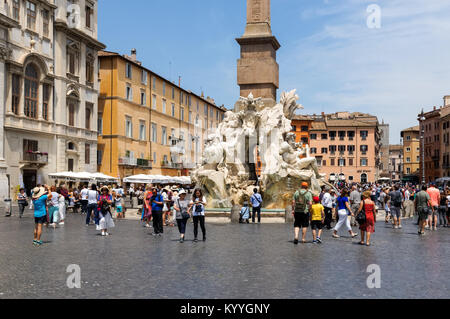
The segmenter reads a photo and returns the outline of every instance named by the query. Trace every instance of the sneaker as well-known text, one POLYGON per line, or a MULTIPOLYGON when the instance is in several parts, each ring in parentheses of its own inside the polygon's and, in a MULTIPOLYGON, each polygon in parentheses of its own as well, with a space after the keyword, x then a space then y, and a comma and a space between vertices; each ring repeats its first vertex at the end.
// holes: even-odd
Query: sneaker
POLYGON ((41 246, 43 243, 41 240, 36 242, 37 246, 41 246))
POLYGON ((335 238, 340 238, 340 236, 336 234, 333 234, 332 237, 335 238))
POLYGON ((318 243, 322 243, 322 241, 320 237, 316 237, 318 238, 316 239, 318 243))
POLYGON ((59 224, 60 226, 64 226, 65 223, 64 222, 60 222, 59 224))
POLYGON ((206 240, 206 236, 203 236, 203 242, 207 241, 206 240))
POLYGON ((402 229, 402 225, 399 225, 398 228, 401 229, 402 229))
POLYGON ((158 233, 158 237, 162 237, 162 234, 160 233, 158 233))
POLYGON ((196 237, 194 240, 194 243, 197 243, 198 241, 198 239, 196 237))
POLYGON ((179 242, 182 243, 184 243, 184 238, 180 238, 179 242))
POLYGON ((395 224, 394 229, 398 229, 399 227, 396 225, 395 224))
POLYGON ((314 241, 311 243, 316 244, 318 243, 317 240, 312 240, 314 241))
POLYGON ((298 239, 294 239, 294 244, 297 245, 298 245, 299 241, 298 239))
POLYGON ((106 233, 102 231, 101 234, 101 236, 106 236, 106 233))
POLYGON ((107 232, 106 231, 105 236, 109 236, 111 235, 107 232))
POLYGON ((152 236, 156 237, 158 235, 156 233, 152 233, 152 236))

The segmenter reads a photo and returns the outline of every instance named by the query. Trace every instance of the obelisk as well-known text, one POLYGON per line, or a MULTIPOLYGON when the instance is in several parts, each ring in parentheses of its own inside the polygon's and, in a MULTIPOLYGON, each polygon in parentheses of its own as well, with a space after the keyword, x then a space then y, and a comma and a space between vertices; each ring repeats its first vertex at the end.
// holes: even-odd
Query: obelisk
POLYGON ((245 97, 252 93, 255 98, 262 97, 265 106, 272 106, 276 104, 277 94, 277 90, 279 87, 279 66, 276 60, 276 51, 281 47, 275 36, 272 36, 270 14, 270 0, 247 0, 247 22, 244 35, 236 40, 241 47, 241 55, 237 65, 237 81, 240 88, 240 96, 245 97))

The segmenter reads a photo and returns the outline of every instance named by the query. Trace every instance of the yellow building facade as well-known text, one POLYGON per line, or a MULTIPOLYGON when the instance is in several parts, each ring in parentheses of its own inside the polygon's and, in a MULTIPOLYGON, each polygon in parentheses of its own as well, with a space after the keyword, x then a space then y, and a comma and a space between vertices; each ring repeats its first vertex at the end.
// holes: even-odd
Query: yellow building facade
POLYGON ((103 51, 99 53, 100 73, 98 159, 98 170, 102 173, 122 179, 128 176, 139 174, 178 176, 187 176, 189 172, 201 159, 205 140, 208 130, 217 128, 226 109, 215 105, 214 100, 197 95, 167 80, 142 66, 141 62, 137 61, 135 51, 129 56, 111 52, 103 51))
POLYGON ((403 165, 403 175, 416 175, 420 176, 420 163, 421 159, 420 148, 420 130, 419 126, 415 126, 406 129, 401 132, 401 136, 403 140, 403 154, 404 158, 403 165))

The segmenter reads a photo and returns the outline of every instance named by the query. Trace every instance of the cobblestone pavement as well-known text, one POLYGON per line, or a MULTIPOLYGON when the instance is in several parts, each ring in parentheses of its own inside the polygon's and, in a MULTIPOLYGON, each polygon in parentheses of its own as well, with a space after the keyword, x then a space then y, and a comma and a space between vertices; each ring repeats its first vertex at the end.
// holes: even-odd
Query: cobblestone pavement
MULTIPOLYGON (((143 228, 138 221, 122 220, 117 222, 109 237, 100 237, 93 226, 85 227, 83 215, 69 215, 65 226, 57 229, 44 229, 43 237, 44 245, 38 248, 32 246, 33 218, 28 214, 22 219, 0 217, 0 298, 270 298, 448 298, 450 285, 448 273, 450 246, 450 229, 442 228, 419 237, 412 220, 405 221, 403 230, 395 230, 383 222, 378 223, 371 247, 360 246, 357 239, 352 240, 343 233, 341 239, 332 239, 330 230, 324 233, 322 246, 313 243, 293 245, 293 227, 286 224, 239 225, 212 223, 207 224, 207 242, 192 242, 192 224, 188 224, 187 241, 181 245, 178 241, 178 230, 167 226, 163 238, 153 238, 150 229, 143 228), (66 270, 69 264, 78 264, 81 268, 82 289, 69 289, 66 284, 68 274, 66 270), (367 266, 375 263, 381 267, 381 289, 369 289, 366 284, 367 266)), ((308 229, 308 240, 312 232, 308 229)))

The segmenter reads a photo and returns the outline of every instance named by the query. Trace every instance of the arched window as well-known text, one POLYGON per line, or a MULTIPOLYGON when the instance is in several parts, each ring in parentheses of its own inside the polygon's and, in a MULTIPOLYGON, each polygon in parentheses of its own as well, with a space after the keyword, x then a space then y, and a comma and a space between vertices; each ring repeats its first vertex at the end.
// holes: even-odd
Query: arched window
POLYGON ((25 93, 25 97, 24 112, 25 116, 32 118, 37 118, 38 91, 39 85, 38 77, 38 73, 36 68, 33 64, 29 64, 25 70, 25 83, 24 87, 25 93))

